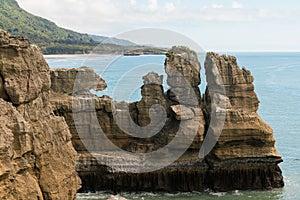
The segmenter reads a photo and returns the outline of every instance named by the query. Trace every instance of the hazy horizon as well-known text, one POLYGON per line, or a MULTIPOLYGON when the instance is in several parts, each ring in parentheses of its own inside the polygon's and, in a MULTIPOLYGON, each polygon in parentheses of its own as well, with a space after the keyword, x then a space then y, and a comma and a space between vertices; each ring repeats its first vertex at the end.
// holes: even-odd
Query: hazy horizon
POLYGON ((298 26, 298 20, 300 17, 300 4, 295 0, 288 0, 284 2, 277 0, 268 0, 261 2, 257 0, 250 1, 242 0, 225 1, 217 0, 211 1, 205 0, 199 1, 193 0, 184 2, 180 0, 164 0, 160 1, 154 0, 124 0, 44 0, 42 3, 38 0, 17 0, 20 6, 29 12, 50 20, 54 22, 61 27, 84 33, 108 36, 113 37, 123 32, 129 31, 142 28, 154 28, 171 30, 183 34, 196 42, 207 51, 230 52, 300 52, 300 26, 298 26))

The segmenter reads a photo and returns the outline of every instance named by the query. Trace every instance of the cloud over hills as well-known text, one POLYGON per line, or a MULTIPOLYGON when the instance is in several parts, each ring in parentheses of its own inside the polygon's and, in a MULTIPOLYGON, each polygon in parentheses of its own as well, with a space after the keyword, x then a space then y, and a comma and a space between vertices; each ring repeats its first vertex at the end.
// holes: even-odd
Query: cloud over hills
MULTIPOLYGON (((230 28, 243 27, 248 23, 249 30, 249 34, 252 34, 255 25, 263 23, 270 25, 269 30, 259 30, 262 34, 266 32, 274 32, 282 21, 288 22, 291 27, 295 27, 295 18, 299 19, 300 7, 292 6, 293 0, 287 0, 284 6, 277 0, 272 1, 268 0, 263 2, 256 0, 251 1, 239 0, 217 0, 213 1, 205 0, 201 1, 195 0, 188 1, 176 0, 87 0, 43 0, 43 3, 39 0, 18 0, 21 6, 31 12, 51 20, 64 27, 73 29, 77 31, 112 36, 124 31, 140 28, 145 28, 149 27, 170 29, 190 35, 194 39, 200 41, 200 35, 208 30, 203 29, 211 29, 218 24, 221 32, 225 32, 230 28), (198 29, 199 34, 195 35, 196 29, 198 29), (290 1, 290 7, 287 5, 290 1)), ((287 33, 282 30, 278 30, 282 35, 287 33)), ((215 34, 208 34, 204 37, 208 37, 215 34)), ((238 37, 235 34, 232 39, 238 37)), ((300 34, 299 28, 297 28, 298 33, 300 34)))

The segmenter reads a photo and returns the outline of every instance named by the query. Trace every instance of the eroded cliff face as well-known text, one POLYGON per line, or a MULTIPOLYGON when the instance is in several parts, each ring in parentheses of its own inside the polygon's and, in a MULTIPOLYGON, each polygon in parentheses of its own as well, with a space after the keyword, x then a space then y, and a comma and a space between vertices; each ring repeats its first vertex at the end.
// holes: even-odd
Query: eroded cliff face
POLYGON ((210 113, 211 103, 211 97, 219 91, 220 87, 224 88, 226 96, 221 96, 226 106, 221 109, 226 112, 224 125, 220 136, 214 149, 207 157, 207 161, 210 166, 210 173, 214 175, 209 180, 213 188, 217 190, 240 189, 250 189, 275 188, 283 186, 283 179, 278 164, 283 161, 275 147, 275 140, 272 128, 263 121, 257 113, 259 101, 254 91, 254 87, 253 83, 254 79, 249 70, 244 67, 241 69, 238 65, 235 57, 231 56, 208 53, 206 59, 205 65, 208 88, 205 95, 206 99, 205 107, 210 113), (218 76, 215 71, 219 71, 218 76))
MULTIPOLYGON (((108 96, 99 97, 88 95, 75 95, 71 96, 61 90, 52 87, 52 96, 51 100, 56 114, 65 117, 73 136, 72 141, 75 148, 80 155, 77 161, 77 169, 83 183, 82 191, 110 190, 123 191, 201 191, 207 188, 204 180, 208 167, 206 163, 198 159, 198 150, 204 138, 204 117, 200 105, 200 99, 198 95, 194 95, 195 99, 183 99, 190 96, 185 94, 186 90, 180 84, 176 84, 176 80, 181 81, 185 78, 196 94, 200 94, 198 86, 200 82, 200 65, 196 56, 192 55, 194 60, 190 60, 185 48, 173 50, 177 52, 170 51, 169 57, 170 61, 178 64, 166 66, 171 74, 172 69, 177 72, 167 80, 172 82, 173 87, 168 91, 164 91, 162 84, 162 77, 152 72, 143 77, 144 84, 141 88, 142 100, 131 103, 114 101, 108 96), (101 128, 113 144, 120 148, 133 153, 150 153, 160 149, 173 140, 181 125, 183 127, 177 145, 172 147, 171 152, 184 148, 186 138, 192 135, 191 145, 183 156, 173 164, 165 168, 153 172, 135 173, 133 172, 146 164, 134 157, 121 153, 117 153, 102 141, 95 137, 99 131, 98 125, 91 122, 95 111, 101 128), (154 113, 159 116, 164 114, 163 109, 166 113, 165 123, 155 136, 144 138, 131 136, 125 131, 137 125, 143 127, 148 126, 151 130, 157 127, 152 127, 149 112, 151 107, 156 104, 163 106, 154 113), (82 105, 93 102, 95 107, 91 109, 84 109, 74 112, 73 104, 82 105), (81 121, 73 122, 77 115, 84 115, 81 121), (94 151, 92 156, 83 143, 83 137, 90 151, 94 151), (102 155, 105 159, 94 159, 98 155, 102 155), (112 159, 118 160, 114 163, 107 163, 112 159), (189 70, 182 71, 186 66, 189 70), (193 80, 193 76, 199 77, 193 80), (82 136, 82 131, 86 131, 82 136)), ((51 69, 53 83, 58 82, 59 86, 63 80, 56 74, 64 74, 63 77, 69 77, 75 70, 80 73, 82 69, 51 69)), ((146 130, 141 130, 140 134, 144 134, 146 130)), ((103 82, 100 76, 98 82, 103 82)), ((87 91, 95 86, 90 86, 87 91)))
POLYGON ((54 115, 52 106, 49 102, 49 92, 51 84, 50 79, 50 71, 39 49, 35 46, 30 45, 28 39, 21 37, 13 37, 4 31, 0 31, 0 105, 1 105, 0 118, 0 199, 74 199, 77 192, 80 186, 80 180, 75 170, 75 158, 77 154, 72 145, 71 140, 71 135, 65 120, 61 117, 54 115))
POLYGON ((167 54, 165 69, 168 76, 169 91, 164 91, 162 85, 162 77, 152 72, 143 77, 144 84, 141 88, 142 100, 131 103, 114 101, 108 96, 99 97, 91 95, 88 91, 102 85, 99 90, 104 89, 106 85, 104 80, 94 74, 91 70, 82 68, 76 69, 51 69, 52 90, 51 99, 55 114, 65 118, 72 134, 72 142, 79 155, 77 162, 77 170, 83 182, 82 191, 111 190, 120 191, 202 191, 208 188, 220 191, 236 189, 263 189, 279 187, 283 187, 283 179, 278 165, 282 160, 274 145, 275 141, 272 130, 256 113, 259 101, 254 91, 253 77, 249 71, 244 68, 240 69, 234 57, 228 56, 222 56, 212 53, 207 54, 205 65, 208 88, 205 94, 201 100, 199 87, 200 81, 200 66, 196 53, 184 47, 173 47, 167 54), (95 114, 101 129, 109 140, 116 146, 124 150, 135 153, 150 153, 160 149, 173 141, 180 132, 179 141, 175 147, 169 148, 168 152, 180 150, 190 136, 195 139, 182 156, 173 163, 159 170, 142 173, 134 173, 135 169, 142 167, 146 164, 135 158, 121 153, 114 153, 114 149, 95 136, 99 129, 99 125, 90 122, 95 114), (151 126, 151 107, 156 104, 160 104, 162 110, 157 109, 156 114, 163 115, 165 110, 166 118, 164 125, 156 135, 146 138, 140 138, 128 135, 127 130, 137 125, 141 127, 151 126), (220 137, 211 152, 203 160, 199 155, 199 150, 211 128, 212 135, 217 135, 217 130, 222 130, 220 137), (96 79, 96 85, 84 85, 81 92, 70 95, 75 88, 69 87, 74 81, 74 74, 84 73, 96 79), (212 114, 216 111, 224 114, 224 123, 220 129, 209 126, 212 121, 212 114), (94 104, 93 109, 83 109, 85 104, 94 104), (68 91, 62 90, 58 85, 68 85, 68 91), (86 116, 77 121, 77 114, 86 116), (80 109, 74 111, 74 105, 79 105, 80 109), (114 165, 109 161, 114 159, 118 161, 114 165), (99 159, 99 155, 106 159, 99 159), (212 97, 217 99, 211 101, 212 97))

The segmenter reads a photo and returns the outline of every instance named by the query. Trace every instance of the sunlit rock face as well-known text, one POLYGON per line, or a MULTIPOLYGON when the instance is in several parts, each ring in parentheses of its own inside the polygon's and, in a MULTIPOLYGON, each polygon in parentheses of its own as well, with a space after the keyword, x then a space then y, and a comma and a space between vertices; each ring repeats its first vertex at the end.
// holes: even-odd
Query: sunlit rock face
POLYGON ((222 109, 226 112, 225 121, 222 132, 214 149, 207 158, 207 161, 211 167, 209 172, 214 175, 210 179, 212 187, 217 190, 240 189, 255 189, 283 187, 283 179, 278 164, 283 161, 275 147, 275 140, 272 128, 265 123, 259 116, 257 112, 259 101, 254 91, 254 87, 253 83, 254 79, 249 70, 244 67, 241 69, 238 65, 235 57, 231 56, 208 53, 205 64, 208 87, 212 90, 207 90, 206 95, 206 110, 210 113, 211 101, 210 97, 217 93, 219 88, 213 85, 223 86, 226 95, 218 98, 223 98, 224 106, 222 109), (219 75, 215 74, 217 68, 219 75))
POLYGON ((0 31, 0 135, 0 199, 74 199, 81 182, 75 170, 75 158, 77 154, 71 142, 71 135, 68 126, 63 118, 54 115, 52 106, 49 101, 49 93, 51 84, 50 79, 50 71, 39 49, 35 46, 31 46, 25 37, 13 37, 4 31, 0 31))
MULTIPOLYGON (((237 65, 235 57, 208 53, 205 63, 206 76, 208 87, 202 99, 199 88, 200 80, 200 65, 196 53, 185 47, 174 47, 168 51, 165 63, 165 69, 168 76, 167 81, 170 87, 169 91, 164 91, 161 76, 153 72, 146 74, 143 78, 144 84, 141 88, 141 100, 137 102, 117 102, 107 96, 98 97, 89 93, 89 89, 96 87, 91 85, 79 94, 67 92, 56 85, 65 85, 60 83, 62 74, 64 83, 74 83, 74 74, 87 70, 86 74, 91 73, 90 69, 53 69, 51 75, 52 84, 51 101, 55 114, 64 117, 72 134, 72 142, 79 155, 77 162, 77 170, 82 180, 82 191, 112 190, 117 191, 203 191, 208 188, 220 191, 226 191, 234 189, 262 189, 282 187, 284 182, 278 165, 282 160, 275 147, 275 141, 272 130, 256 113, 259 101, 254 91, 253 77, 249 71, 237 65), (186 139, 192 136, 194 139, 188 147, 183 155, 170 165, 156 171, 141 173, 134 173, 134 171, 146 165, 142 161, 126 154, 121 153, 117 154, 109 147, 109 143, 105 143, 95 136, 100 127, 112 144, 126 151, 134 153, 152 153, 171 143, 180 131, 181 135, 176 147, 168 150, 173 151, 182 148, 186 139), (155 136, 144 138, 140 138, 129 135, 127 131, 136 126, 143 127, 152 126, 154 119, 151 120, 151 116, 165 116, 164 124, 155 136), (202 159, 199 152, 209 131, 217 135, 217 130, 221 130, 221 134, 213 149, 202 159), (219 127, 214 127, 209 123, 218 124, 212 121, 212 112, 219 112, 224 114, 224 123, 219 127), (81 108, 85 104, 94 104, 94 109, 80 109, 74 114, 74 104, 81 108), (80 113, 86 116, 80 121, 74 119, 80 113), (97 124, 90 123, 94 114, 97 118, 97 124), (157 104, 161 105, 154 113, 151 109, 157 104), (112 159, 118 160, 113 164, 108 162, 112 159), (99 155, 106 159, 96 159, 99 155)), ((100 77, 96 77, 99 81, 95 85, 106 85, 100 77)))

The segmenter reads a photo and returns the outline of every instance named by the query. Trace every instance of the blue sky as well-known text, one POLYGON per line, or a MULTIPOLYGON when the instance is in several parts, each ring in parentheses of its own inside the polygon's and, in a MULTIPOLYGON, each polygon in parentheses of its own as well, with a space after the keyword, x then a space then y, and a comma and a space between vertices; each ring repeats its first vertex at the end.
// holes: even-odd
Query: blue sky
POLYGON ((98 0, 17 0, 21 6, 28 11, 51 20, 63 27, 82 32, 110 36, 114 36, 120 33, 136 29, 145 28, 155 28, 166 29, 178 32, 190 38, 196 42, 207 51, 300 51, 300 1, 292 0, 281 1, 275 0, 196 0, 98 0))

